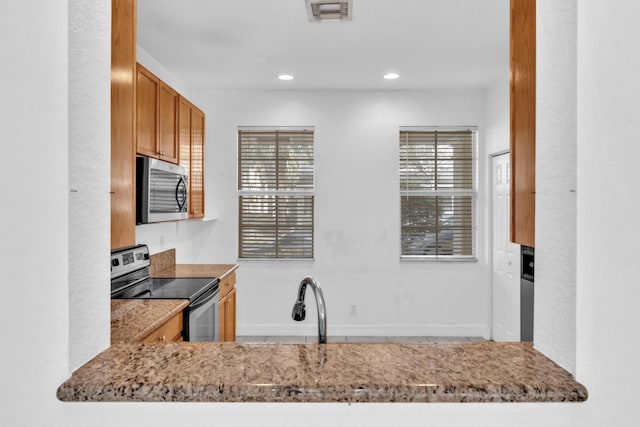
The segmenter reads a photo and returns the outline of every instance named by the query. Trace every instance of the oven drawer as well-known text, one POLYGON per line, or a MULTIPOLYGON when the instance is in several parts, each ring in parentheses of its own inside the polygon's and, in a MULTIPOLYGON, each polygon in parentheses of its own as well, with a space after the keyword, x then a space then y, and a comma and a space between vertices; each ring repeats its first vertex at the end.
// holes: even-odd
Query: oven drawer
POLYGON ((219 296, 220 299, 224 298, 235 286, 236 280, 235 272, 231 272, 231 273, 227 275, 224 279, 220 279, 219 286, 220 291, 219 296))
POLYGON ((141 343, 147 343, 178 342, 183 340, 181 334, 183 327, 183 313, 181 312, 175 315, 170 319, 146 337, 142 339, 141 343))

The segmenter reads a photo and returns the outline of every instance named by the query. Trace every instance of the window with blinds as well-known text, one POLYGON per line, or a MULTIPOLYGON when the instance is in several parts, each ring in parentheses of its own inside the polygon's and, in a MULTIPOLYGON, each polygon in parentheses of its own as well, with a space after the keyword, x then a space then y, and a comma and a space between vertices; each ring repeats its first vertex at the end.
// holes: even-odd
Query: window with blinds
POLYGON ((255 259, 283 258, 288 259, 311 259, 314 254, 314 130, 240 130, 238 132, 239 247, 239 257, 255 259))
POLYGON ((475 150, 477 130, 468 128, 461 129, 425 128, 401 128, 400 133, 399 149, 401 212, 401 258, 406 259, 475 259, 475 228, 474 223, 475 201, 475 150))

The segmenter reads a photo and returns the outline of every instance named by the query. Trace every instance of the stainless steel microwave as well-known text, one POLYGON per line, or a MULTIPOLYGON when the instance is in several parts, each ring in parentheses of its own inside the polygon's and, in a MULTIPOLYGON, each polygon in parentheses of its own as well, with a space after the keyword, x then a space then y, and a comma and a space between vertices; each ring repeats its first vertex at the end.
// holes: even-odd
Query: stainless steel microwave
POLYGON ((188 177, 185 173, 184 167, 159 160, 146 157, 138 156, 136 160, 136 215, 137 223, 139 224, 188 219, 188 177))

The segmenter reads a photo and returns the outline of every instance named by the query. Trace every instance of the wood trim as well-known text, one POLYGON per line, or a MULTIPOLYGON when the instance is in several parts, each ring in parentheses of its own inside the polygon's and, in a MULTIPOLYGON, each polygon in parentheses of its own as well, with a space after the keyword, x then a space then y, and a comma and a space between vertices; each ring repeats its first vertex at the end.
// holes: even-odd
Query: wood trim
POLYGON ((536 64, 536 0, 511 0, 510 27, 510 120, 511 184, 511 242, 533 247, 535 246, 535 152, 536 64))

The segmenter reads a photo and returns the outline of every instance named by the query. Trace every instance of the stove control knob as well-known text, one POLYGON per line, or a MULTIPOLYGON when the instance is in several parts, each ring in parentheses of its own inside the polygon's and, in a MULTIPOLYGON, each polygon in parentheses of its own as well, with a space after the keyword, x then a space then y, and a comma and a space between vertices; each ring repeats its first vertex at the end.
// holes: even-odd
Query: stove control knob
POLYGON ((111 260, 111 263, 113 267, 117 267, 119 264, 119 260, 116 258, 115 258, 111 260))

